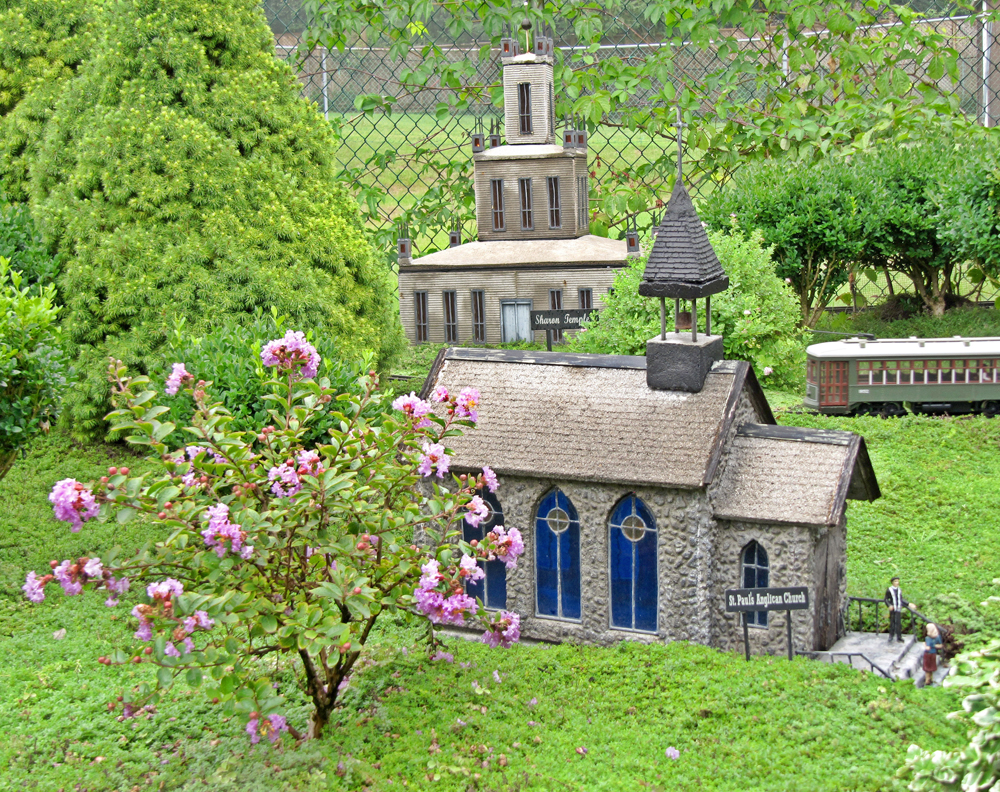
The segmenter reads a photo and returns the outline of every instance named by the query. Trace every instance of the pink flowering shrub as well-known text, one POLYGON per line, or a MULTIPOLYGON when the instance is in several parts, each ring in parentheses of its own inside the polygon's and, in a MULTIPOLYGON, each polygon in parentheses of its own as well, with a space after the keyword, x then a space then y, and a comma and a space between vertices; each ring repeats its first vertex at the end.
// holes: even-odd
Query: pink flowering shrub
POLYGON ((121 695, 126 717, 156 703, 178 676, 201 688, 229 714, 243 717, 251 742, 303 735, 282 715, 283 703, 267 677, 274 655, 294 656, 314 711, 306 733, 319 736, 380 614, 404 611, 433 623, 479 628, 487 644, 506 647, 519 638, 516 614, 488 612, 465 592, 465 584, 483 577, 479 561, 500 559, 513 567, 524 547, 515 527, 498 528, 474 546, 461 540, 461 520, 477 525, 488 513, 476 490, 498 486, 491 469, 479 475, 449 476, 447 438, 473 426, 479 393, 435 394, 434 406, 412 394, 397 401, 398 414, 370 417, 369 405, 380 398, 374 371, 366 377, 363 395, 339 394, 326 379, 313 378, 320 358, 301 333, 289 333, 265 346, 260 359, 275 372, 266 401, 271 421, 256 432, 233 429, 231 413, 213 397, 211 386, 177 367, 170 388, 194 404, 193 420, 183 433, 188 444, 175 451, 179 434, 144 377, 129 378, 121 364, 113 360, 110 372, 117 409, 109 417, 130 442, 147 446, 159 471, 134 477, 127 468, 112 468, 98 482, 59 481, 50 495, 55 515, 77 532, 91 519, 124 521, 141 512, 163 528, 163 540, 128 559, 110 554, 52 561, 46 574, 29 571, 22 590, 30 601, 42 602, 51 583, 72 597, 99 589, 112 609, 129 590, 142 595, 130 610, 135 626, 133 647, 98 659, 105 664, 135 663, 155 667, 151 680, 121 695), (305 443, 317 420, 333 427, 319 446, 305 443), (431 537, 428 547, 412 544, 414 534, 431 537), (424 496, 416 485, 424 477, 432 484, 424 496))

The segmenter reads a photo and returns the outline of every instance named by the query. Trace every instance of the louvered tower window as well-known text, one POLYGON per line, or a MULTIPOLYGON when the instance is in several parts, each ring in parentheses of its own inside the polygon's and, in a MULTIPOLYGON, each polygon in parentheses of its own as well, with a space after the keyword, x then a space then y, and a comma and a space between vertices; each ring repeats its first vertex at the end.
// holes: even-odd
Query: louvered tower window
POLYGON ((561 222, 559 177, 555 176, 551 176, 547 178, 547 185, 549 208, 549 227, 553 229, 560 228, 561 222))
POLYGON ((518 83, 518 102, 519 130, 521 135, 532 135, 531 105, 531 87, 530 83, 518 83))

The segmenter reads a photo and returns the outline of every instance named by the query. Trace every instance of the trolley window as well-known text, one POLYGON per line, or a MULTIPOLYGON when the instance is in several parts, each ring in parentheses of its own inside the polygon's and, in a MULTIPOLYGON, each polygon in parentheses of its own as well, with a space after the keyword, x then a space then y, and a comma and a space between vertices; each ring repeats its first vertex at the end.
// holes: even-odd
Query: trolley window
POLYGON ((822 361, 820 365, 820 404, 831 406, 846 406, 848 402, 848 363, 844 361, 822 361))

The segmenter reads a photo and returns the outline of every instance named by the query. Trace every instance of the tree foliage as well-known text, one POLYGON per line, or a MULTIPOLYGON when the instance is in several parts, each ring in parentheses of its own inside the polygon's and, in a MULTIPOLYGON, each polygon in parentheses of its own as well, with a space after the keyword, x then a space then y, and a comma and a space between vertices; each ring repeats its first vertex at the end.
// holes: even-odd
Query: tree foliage
POLYGON ((464 581, 482 578, 481 561, 501 559, 513 567, 524 546, 516 529, 497 528, 474 547, 460 539, 460 521, 478 525, 489 513, 476 489, 499 486, 492 471, 444 480, 448 472, 447 439, 475 425, 477 392, 435 393, 437 408, 412 396, 396 400, 402 413, 374 424, 365 417, 378 377, 367 378, 362 395, 338 394, 326 378, 313 379, 321 360, 302 333, 290 333, 267 344, 260 357, 275 370, 263 400, 268 408, 268 422, 256 431, 235 430, 231 414, 213 397, 211 386, 176 368, 164 392, 196 404, 191 424, 181 432, 189 444, 172 454, 166 442, 177 430, 145 377, 130 378, 118 360, 109 369, 119 407, 110 418, 130 433, 129 442, 148 447, 155 472, 140 474, 116 466, 93 485, 64 478, 50 494, 56 516, 77 532, 92 518, 127 521, 140 512, 162 529, 162 539, 126 557, 118 547, 101 556, 51 561, 51 573, 29 573, 22 589, 31 601, 42 602, 49 584, 57 583, 71 597, 97 588, 108 594, 107 606, 116 607, 126 592, 142 587, 145 594, 131 612, 138 621, 135 645, 100 658, 104 664, 136 663, 154 666, 153 679, 122 693, 125 718, 154 703, 180 678, 203 689, 227 714, 242 717, 254 742, 294 728, 281 714, 283 699, 268 679, 275 658, 294 657, 314 711, 307 733, 320 735, 380 615, 414 613, 428 622, 480 627, 487 644, 508 646, 519 638, 519 616, 488 611, 465 593, 464 581), (312 424, 328 415, 335 418, 324 442, 314 447, 305 442, 312 424), (423 477, 435 483, 422 489, 417 486, 423 477))
POLYGON ((248 316, 255 308, 275 308, 280 314, 334 336, 347 356, 372 348, 383 362, 403 344, 389 274, 367 241, 348 185, 335 180, 334 141, 325 120, 302 98, 289 68, 275 58, 272 36, 257 2, 246 0, 162 2, 158 0, 115 0, 100 11, 100 40, 77 74, 64 85, 31 172, 32 209, 47 243, 58 251, 65 265, 59 288, 67 304, 66 325, 84 382, 70 394, 67 411, 78 434, 101 432, 109 391, 102 372, 108 354, 146 371, 179 316, 194 333, 227 316, 248 316))
MULTIPOLYGON (((496 48, 504 24, 518 28, 523 18, 554 27, 559 43, 574 47, 556 51, 556 114, 577 113, 590 125, 643 131, 655 142, 647 151, 649 158, 633 174, 596 170, 597 224, 620 223, 627 216, 656 206, 658 197, 667 194, 675 176, 675 107, 680 107, 689 126, 686 137, 691 181, 723 179, 749 159, 781 157, 798 162, 812 161, 838 149, 861 150, 880 137, 901 136, 930 120, 965 123, 958 111, 958 98, 943 79, 958 80, 958 52, 910 7, 876 2, 785 0, 763 4, 748 1, 654 0, 637 12, 622 0, 596 4, 583 0, 504 6, 473 0, 447 0, 441 5, 409 0, 387 4, 366 4, 351 0, 305 0, 304 9, 316 22, 309 43, 339 49, 378 39, 386 44, 388 59, 402 63, 412 53, 419 66, 403 70, 378 93, 356 98, 357 110, 374 115, 391 111, 421 91, 447 91, 451 98, 437 106, 439 116, 468 111, 487 97, 500 106, 500 86, 483 84, 474 57, 454 60, 451 52, 437 45, 428 32, 432 14, 447 13, 447 31, 454 39, 488 40, 496 48), (657 45, 610 54, 597 50, 612 26, 633 17, 657 45), (650 102, 633 102, 636 91, 651 92, 650 102), (693 57, 702 68, 696 74, 682 66, 693 57)), ((471 208, 461 202, 470 185, 467 171, 457 174, 461 187, 406 212, 410 227, 448 229, 457 215, 472 220, 471 208)), ((429 139, 415 147, 413 168, 433 179, 452 155, 429 139)), ((355 179, 383 166, 381 151, 351 174, 355 179)), ((367 188, 369 212, 384 198, 375 187, 367 188)), ((488 58, 490 47, 483 45, 478 59, 488 58)))
MULTIPOLYGON (((771 249, 765 245, 759 231, 747 235, 735 230, 729 234, 711 231, 709 238, 730 280, 730 287, 712 298, 712 333, 724 336, 725 358, 750 361, 760 377, 777 387, 796 387, 804 377, 804 339, 798 326, 796 298, 792 288, 776 275, 771 249)), ((613 291, 604 296, 605 307, 572 342, 574 350, 610 354, 645 355, 647 341, 660 332, 659 300, 639 296, 638 291, 649 250, 646 254, 629 260, 629 265, 616 272, 613 291)), ((673 301, 668 300, 668 326, 673 320, 673 301)), ((704 331, 704 316, 699 316, 699 329, 704 331)))
POLYGON ((0 257, 0 480, 4 477, 13 465, 20 450, 35 435, 47 429, 57 413, 66 381, 66 358, 61 348, 57 322, 58 309, 54 304, 54 287, 49 285, 37 290, 24 285, 20 272, 11 270, 7 259, 0 257))

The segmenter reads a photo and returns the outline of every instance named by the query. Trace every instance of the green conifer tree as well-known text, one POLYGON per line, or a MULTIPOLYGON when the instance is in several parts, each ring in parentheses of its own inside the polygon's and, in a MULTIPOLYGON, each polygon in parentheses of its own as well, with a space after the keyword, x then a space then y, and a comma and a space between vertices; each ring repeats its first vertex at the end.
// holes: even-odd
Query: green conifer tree
POLYGON ((63 90, 32 168, 31 206, 45 238, 63 256, 62 293, 69 336, 78 346, 77 373, 84 381, 71 395, 66 410, 77 434, 90 435, 102 430, 107 390, 104 376, 109 354, 141 370, 153 360, 177 318, 184 316, 194 334, 229 317, 245 317, 256 307, 274 307, 296 327, 330 333, 340 341, 345 357, 372 348, 384 362, 403 345, 391 275, 366 239, 349 185, 335 184, 334 142, 327 122, 302 98, 290 68, 276 59, 272 35, 257 0, 107 0, 96 25, 101 34, 92 56, 63 90))
POLYGON ((92 50, 95 38, 93 24, 101 0, 0 0, 0 181, 8 199, 19 204, 28 201, 28 169, 64 84, 73 76, 92 50))

